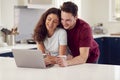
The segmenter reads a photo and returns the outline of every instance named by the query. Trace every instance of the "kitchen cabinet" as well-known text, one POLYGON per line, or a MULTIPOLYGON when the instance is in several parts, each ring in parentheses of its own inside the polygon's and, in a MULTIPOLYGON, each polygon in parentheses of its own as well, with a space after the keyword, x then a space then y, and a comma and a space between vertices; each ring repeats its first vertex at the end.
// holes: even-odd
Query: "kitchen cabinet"
POLYGON ((28 0, 28 4, 42 4, 46 5, 53 4, 53 0, 28 0))
POLYGON ((100 54, 98 62, 100 64, 109 64, 109 59, 108 46, 108 41, 106 40, 109 40, 103 37, 101 38, 96 38, 95 41, 99 44, 100 54), (105 48, 106 48, 106 49, 105 50, 105 48))
POLYGON ((28 4, 28 0, 16 0, 15 5, 18 6, 26 6, 28 4))
POLYGON ((95 41, 98 43, 100 51, 100 55, 99 58, 98 63, 101 63, 105 61, 102 59, 100 59, 104 57, 103 54, 103 38, 95 38, 95 41))
POLYGON ((34 5, 42 6, 40 5, 45 6, 49 6, 50 8, 50 5, 54 5, 55 1, 56 0, 15 0, 15 5, 18 6, 28 6, 29 8, 29 5, 33 5, 36 6, 34 5))
POLYGON ((28 0, 27 7, 30 8, 34 8, 38 9, 36 8, 41 9, 47 9, 51 7, 54 7, 55 5, 55 1, 53 0, 28 0))
POLYGON ((120 65, 120 38, 112 37, 113 38, 109 38, 109 42, 110 46, 109 44, 110 49, 109 47, 110 57, 110 64, 120 65))
POLYGON ((99 44, 100 52, 100 56, 98 62, 100 64, 107 64, 120 65, 120 38, 116 37, 103 37, 101 38, 97 38, 95 39, 98 44, 99 44))
POLYGON ((110 47, 109 38, 107 37, 103 37, 103 43, 101 44, 103 44, 102 48, 103 52, 102 50, 103 53, 100 54, 102 54, 101 61, 103 58, 103 62, 101 63, 105 64, 109 64, 110 62, 110 47))
POLYGON ((8 53, 4 53, 0 54, 0 57, 13 57, 13 56, 12 52, 6 52, 8 53))

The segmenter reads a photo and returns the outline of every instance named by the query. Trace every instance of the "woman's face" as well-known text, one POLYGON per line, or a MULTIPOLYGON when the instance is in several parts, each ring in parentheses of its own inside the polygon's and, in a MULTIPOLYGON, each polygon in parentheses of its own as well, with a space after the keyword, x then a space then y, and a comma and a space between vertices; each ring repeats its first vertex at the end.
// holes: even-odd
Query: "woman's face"
POLYGON ((46 20, 45 24, 48 31, 51 32, 49 31, 54 31, 58 25, 59 23, 59 19, 57 15, 55 14, 49 14, 46 19, 46 20))

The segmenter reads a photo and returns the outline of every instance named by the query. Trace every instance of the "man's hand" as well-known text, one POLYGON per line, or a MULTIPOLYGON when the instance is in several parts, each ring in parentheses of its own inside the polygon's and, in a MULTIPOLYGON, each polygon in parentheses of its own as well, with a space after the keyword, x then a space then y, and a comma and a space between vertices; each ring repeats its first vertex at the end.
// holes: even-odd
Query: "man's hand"
POLYGON ((67 66, 67 62, 66 59, 65 59, 61 57, 57 57, 57 64, 61 67, 66 67, 67 66))

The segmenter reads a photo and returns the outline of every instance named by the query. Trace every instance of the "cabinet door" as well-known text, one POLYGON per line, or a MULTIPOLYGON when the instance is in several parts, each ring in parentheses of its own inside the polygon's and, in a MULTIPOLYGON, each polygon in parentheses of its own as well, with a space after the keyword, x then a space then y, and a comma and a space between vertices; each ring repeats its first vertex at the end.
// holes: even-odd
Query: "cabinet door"
POLYGON ((0 54, 0 57, 13 57, 13 56, 12 52, 10 52, 6 53, 0 54))
POLYGON ((45 5, 53 4, 53 0, 28 0, 28 3, 31 4, 44 4, 42 5, 46 4, 45 5))
POLYGON ((96 38, 95 41, 99 44, 100 54, 98 61, 98 64, 109 64, 109 50, 108 43, 109 43, 107 38, 103 38, 105 37, 101 38, 96 38))
POLYGON ((116 37, 112 38, 109 38, 110 42, 110 64, 119 65, 120 65, 120 38, 114 38, 116 37))
POLYGON ((28 0, 14 0, 16 1, 15 4, 15 5, 20 6, 26 6, 28 4, 28 0))
POLYGON ((105 39, 101 38, 96 38, 95 40, 98 44, 99 45, 100 53, 101 54, 100 57, 102 57, 103 51, 103 40, 105 39))
POLYGON ((104 37, 103 46, 103 61, 104 59, 103 64, 110 64, 110 42, 108 37, 104 37))

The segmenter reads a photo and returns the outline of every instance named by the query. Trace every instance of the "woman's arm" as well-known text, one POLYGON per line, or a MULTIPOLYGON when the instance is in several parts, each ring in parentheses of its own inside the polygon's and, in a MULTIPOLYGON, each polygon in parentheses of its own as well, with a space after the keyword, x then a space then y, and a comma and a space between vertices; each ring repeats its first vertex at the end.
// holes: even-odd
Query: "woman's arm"
POLYGON ((63 29, 59 30, 61 31, 59 35, 59 44, 60 42, 59 49, 59 55, 66 55, 67 49, 67 34, 65 30, 63 29))
POLYGON ((43 43, 44 42, 38 43, 37 41, 37 46, 38 50, 39 50, 43 53, 45 53, 45 47, 43 43))
MULTIPOLYGON (((59 55, 58 53, 59 56, 64 55, 66 55, 66 45, 60 45, 59 48, 59 55)), ((51 64, 56 64, 57 56, 47 56, 48 59, 47 60, 51 61, 51 64)))
POLYGON ((66 55, 67 47, 67 45, 60 45, 59 48, 59 55, 66 55))

